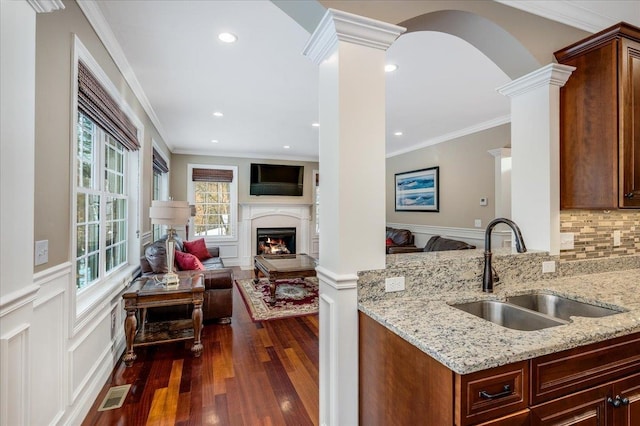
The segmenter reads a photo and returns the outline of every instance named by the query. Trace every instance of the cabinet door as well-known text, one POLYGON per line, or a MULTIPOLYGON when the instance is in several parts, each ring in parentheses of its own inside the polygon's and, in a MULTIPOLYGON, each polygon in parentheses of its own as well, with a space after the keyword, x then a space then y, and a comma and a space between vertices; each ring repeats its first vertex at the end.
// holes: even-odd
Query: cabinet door
POLYGON ((607 397, 611 394, 611 385, 605 385, 589 389, 536 406, 531 408, 531 426, 549 426, 553 425, 574 426, 603 426, 611 424, 613 408, 608 405, 606 401, 607 397))
POLYGON ((621 39, 620 102, 619 106, 620 128, 620 192, 619 199, 620 207, 631 208, 640 208, 640 202, 640 44, 631 40, 621 39))
POLYGON ((512 414, 480 424, 475 425, 478 426, 530 426, 530 412, 528 409, 521 412, 516 413, 512 414))
POLYGON ((619 396, 621 401, 625 401, 618 407, 613 409, 614 420, 613 424, 617 426, 640 425, 640 373, 614 383, 613 392, 614 398, 619 396))

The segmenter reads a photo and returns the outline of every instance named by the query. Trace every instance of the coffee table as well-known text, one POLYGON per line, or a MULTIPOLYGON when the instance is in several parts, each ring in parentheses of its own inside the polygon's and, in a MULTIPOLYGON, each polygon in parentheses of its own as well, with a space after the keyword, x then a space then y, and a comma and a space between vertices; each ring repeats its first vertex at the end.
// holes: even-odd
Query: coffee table
POLYGON ((126 349, 123 361, 128 368, 136 358, 134 347, 166 342, 195 339, 191 350, 195 357, 199 357, 203 349, 201 341, 201 333, 203 320, 202 307, 204 295, 204 282, 201 274, 190 272, 180 272, 178 287, 169 288, 160 282, 161 276, 147 276, 139 278, 122 294, 125 302, 126 318, 124 324, 126 340, 126 349), (164 321, 145 324, 143 313, 142 327, 138 329, 136 314, 139 308, 146 312, 147 308, 178 305, 193 304, 192 319, 164 321))
POLYGON ((316 276, 316 272, 317 260, 306 254, 294 254, 292 255, 259 255, 254 257, 254 270, 255 274, 254 283, 259 283, 259 274, 261 273, 269 280, 270 298, 270 305, 276 304, 276 286, 278 280, 294 278, 302 278, 316 276))

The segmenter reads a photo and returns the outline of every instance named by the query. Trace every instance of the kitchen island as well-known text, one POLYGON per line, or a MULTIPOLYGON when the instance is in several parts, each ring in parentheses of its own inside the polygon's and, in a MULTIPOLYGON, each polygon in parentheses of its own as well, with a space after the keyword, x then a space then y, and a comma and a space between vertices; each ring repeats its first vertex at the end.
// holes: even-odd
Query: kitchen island
POLYGON ((522 255, 502 254, 495 268, 504 278, 492 294, 482 293, 476 271, 480 271, 479 251, 472 253, 441 254, 437 257, 414 257, 388 262, 388 270, 363 274, 360 302, 360 352, 361 420, 368 422, 375 418, 393 420, 396 424, 417 421, 419 417, 428 424, 504 424, 579 424, 578 419, 596 419, 596 424, 626 424, 633 412, 637 414, 640 401, 640 265, 636 256, 626 260, 626 269, 597 273, 597 267, 588 274, 558 273, 552 276, 537 274, 542 262, 550 258, 544 253, 522 255), (504 300, 509 296, 532 293, 544 292, 620 311, 616 314, 598 318, 572 317, 567 324, 531 331, 509 329, 457 309, 450 305, 480 300, 504 300), (384 293, 379 287, 384 278, 399 274, 408 275, 406 292, 384 293), (363 406, 377 406, 374 414, 368 414, 363 406), (612 395, 623 386, 627 396, 612 395), (442 283, 442 276, 451 276, 450 282, 442 283))

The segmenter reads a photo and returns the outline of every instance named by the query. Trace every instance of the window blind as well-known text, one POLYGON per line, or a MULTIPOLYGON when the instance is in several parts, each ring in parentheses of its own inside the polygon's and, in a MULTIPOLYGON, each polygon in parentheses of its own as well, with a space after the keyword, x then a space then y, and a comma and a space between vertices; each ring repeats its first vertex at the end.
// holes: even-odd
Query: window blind
POLYGON ((194 168, 192 171, 192 181, 197 182, 233 182, 233 171, 224 169, 212 169, 194 168))
POLYGON ((164 159, 154 147, 153 149, 153 169, 154 173, 168 173, 169 171, 168 165, 164 159))
POLYGON ((107 92, 83 62, 78 61, 78 109, 85 114, 123 146, 127 150, 134 151, 140 149, 140 145, 137 139, 137 129, 111 96, 107 92))

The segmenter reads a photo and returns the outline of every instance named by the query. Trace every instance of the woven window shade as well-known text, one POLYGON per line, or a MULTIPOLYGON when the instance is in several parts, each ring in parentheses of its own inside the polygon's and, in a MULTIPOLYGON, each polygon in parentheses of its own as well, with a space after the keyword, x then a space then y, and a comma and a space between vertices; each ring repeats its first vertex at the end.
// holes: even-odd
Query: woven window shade
POLYGON ((153 152, 153 171, 156 173, 168 173, 169 169, 167 164, 163 157, 162 157, 154 147, 153 152))
POLYGON ((102 128, 126 149, 131 151, 140 150, 140 145, 137 139, 137 129, 111 96, 106 91, 83 62, 78 62, 78 109, 86 115, 102 128))
POLYGON ((210 169, 194 168, 192 172, 192 180, 195 182, 233 182, 233 170, 214 169, 210 169))

